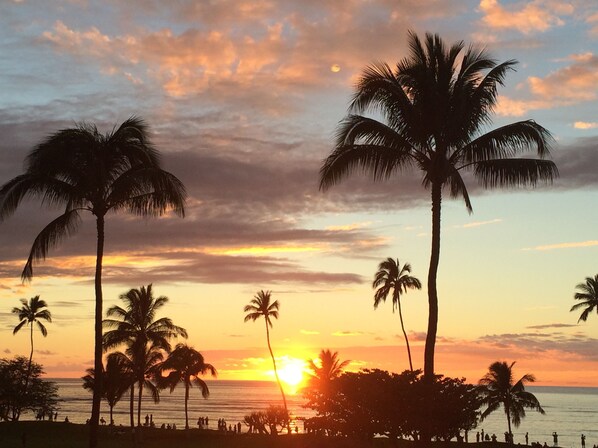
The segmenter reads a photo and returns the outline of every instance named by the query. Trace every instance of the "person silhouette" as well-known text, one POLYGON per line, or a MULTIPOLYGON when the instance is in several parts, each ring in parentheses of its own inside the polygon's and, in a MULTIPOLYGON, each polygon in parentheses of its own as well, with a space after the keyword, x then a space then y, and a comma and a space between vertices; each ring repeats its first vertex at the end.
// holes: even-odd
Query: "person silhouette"
POLYGON ((556 431, 554 432, 553 433, 553 440, 554 446, 558 446, 558 435, 556 431))
POLYGON ((525 444, 528 445, 529 445, 529 437, 528 432, 526 432, 525 437, 525 444))
POLYGON ((585 442, 586 438, 584 434, 581 434, 581 447, 584 448, 585 448, 585 442))

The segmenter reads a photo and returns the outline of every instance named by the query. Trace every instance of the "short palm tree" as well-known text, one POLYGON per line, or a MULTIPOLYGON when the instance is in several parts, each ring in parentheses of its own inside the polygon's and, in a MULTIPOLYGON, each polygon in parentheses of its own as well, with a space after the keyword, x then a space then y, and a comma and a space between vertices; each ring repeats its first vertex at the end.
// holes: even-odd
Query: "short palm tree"
MULTIPOLYGON (((22 274, 23 281, 33 278, 33 263, 46 257, 51 249, 63 239, 76 231, 81 221, 80 214, 86 211, 95 216, 97 236, 95 280, 95 333, 94 368, 97 373, 102 371, 102 309, 103 305, 102 278, 106 215, 110 212, 126 211, 141 216, 158 216, 171 209, 178 215, 183 216, 186 193, 183 184, 173 175, 161 169, 159 154, 150 142, 146 123, 138 117, 131 117, 107 134, 102 135, 94 125, 82 123, 73 128, 61 130, 45 139, 30 152, 26 160, 26 171, 0 187, 0 222, 13 214, 23 199, 27 197, 40 198, 45 205, 64 205, 64 213, 49 223, 35 239, 22 274)), ((97 447, 97 430, 99 421, 101 396, 94 392, 90 422, 89 447, 97 447)), ((101 373, 96 381, 101 384, 101 373)))
POLYGON ((39 295, 31 298, 28 303, 26 299, 20 299, 22 306, 20 307, 13 307, 12 313, 17 315, 20 322, 15 327, 13 331, 13 335, 26 325, 30 325, 30 342, 31 348, 27 372, 25 379, 24 390, 25 395, 27 392, 31 370, 32 360, 34 349, 34 340, 33 335, 34 323, 36 323, 42 335, 45 337, 47 336, 47 330, 41 320, 52 322, 51 313, 47 308, 47 304, 39 295))
POLYGON ((499 362, 497 361, 489 366, 489 370, 479 382, 482 401, 487 407, 481 414, 481 420, 485 419, 487 416, 496 410, 502 405, 506 414, 508 425, 508 433, 512 435, 511 423, 516 427, 520 426, 521 421, 525 416, 525 408, 535 410, 542 414, 546 413, 545 412, 536 397, 532 393, 525 391, 525 384, 535 382, 535 378, 532 374, 527 374, 522 377, 516 382, 514 382, 513 368, 514 362, 509 365, 505 362, 499 362))
POLYGON ((401 306, 401 294, 406 293, 408 289, 421 289, 421 284, 418 278, 409 275, 411 272, 411 265, 407 262, 401 267, 398 259, 387 258, 385 261, 381 262, 372 285, 373 288, 378 288, 374 297, 374 309, 378 307, 381 301, 385 302, 388 295, 392 292, 393 313, 397 308, 399 316, 402 330, 406 343, 410 370, 413 371, 412 361, 410 347, 407 334, 404 325, 401 306))
POLYGON ((575 287, 580 291, 575 293, 574 299, 582 302, 572 306, 570 310, 572 312, 585 307, 580 316, 577 322, 583 321, 585 322, 590 314, 595 308, 598 314, 598 273, 593 277, 586 277, 585 283, 580 283, 575 287))
POLYGON ((431 381, 434 377, 434 356, 438 319, 437 275, 440 256, 440 231, 442 195, 446 188, 450 197, 462 197, 468 212, 473 210, 463 174, 469 171, 485 187, 533 186, 542 181, 551 181, 558 174, 554 162, 542 159, 549 155, 550 132, 532 120, 515 122, 484 133, 484 129, 490 122, 497 98, 497 87, 517 62, 511 60, 498 64, 483 50, 470 47, 465 51, 463 42, 456 42, 449 49, 438 35, 427 34, 423 43, 415 33, 409 32, 410 55, 398 63, 394 70, 386 64, 380 63, 367 67, 357 84, 348 115, 338 126, 335 148, 325 160, 320 171, 320 189, 326 190, 356 171, 368 172, 377 182, 408 170, 418 169, 421 173, 423 186, 430 190, 432 210, 431 256, 427 282, 429 313, 424 362, 424 376, 431 381), (519 157, 535 148, 540 159, 519 157), (374 117, 360 114, 371 111, 374 117))
MULTIPOLYGON (((106 367, 103 373, 103 385, 102 398, 106 399, 109 406, 110 418, 110 424, 114 426, 113 412, 113 408, 120 400, 125 393, 135 381, 130 364, 119 357, 111 354, 107 357, 106 367)), ((93 392, 95 387, 95 373, 93 367, 86 370, 87 374, 82 379, 84 388, 93 392)))
POLYGON ((107 351, 120 345, 126 345, 126 353, 133 363, 138 385, 138 393, 137 424, 141 425, 141 411, 142 395, 144 387, 149 388, 155 401, 159 399, 158 390, 151 381, 164 357, 164 352, 168 353, 172 350, 169 340, 174 337, 187 337, 186 329, 174 325, 171 319, 164 317, 156 320, 156 313, 170 300, 164 296, 154 298, 152 284, 145 287, 130 290, 126 293, 120 295, 120 299, 126 303, 124 308, 117 305, 110 307, 107 311, 108 318, 103 321, 104 328, 110 329, 103 335, 103 348, 107 351))
POLYGON ((160 366, 160 371, 169 371, 168 375, 164 378, 160 377, 158 382, 160 387, 169 387, 171 394, 178 384, 182 383, 185 388, 185 429, 189 429, 188 418, 188 404, 190 388, 195 384, 200 390, 203 398, 209 397, 209 388, 205 381, 198 376, 210 373, 214 378, 217 374, 216 369, 210 364, 205 362, 203 355, 198 351, 191 347, 185 344, 177 344, 174 350, 170 353, 168 357, 160 366))
MULTIPOLYGON (((273 326, 272 319, 278 319, 279 304, 278 299, 271 303, 271 291, 266 291, 260 290, 254 297, 249 304, 244 307, 244 311, 246 315, 243 322, 254 321, 264 317, 268 347, 272 360, 275 377, 280 390, 285 410, 288 416, 288 410, 285 393, 279 378, 277 368, 276 361, 271 346, 269 329, 273 326)), ((290 424, 286 427, 290 434, 290 424)))

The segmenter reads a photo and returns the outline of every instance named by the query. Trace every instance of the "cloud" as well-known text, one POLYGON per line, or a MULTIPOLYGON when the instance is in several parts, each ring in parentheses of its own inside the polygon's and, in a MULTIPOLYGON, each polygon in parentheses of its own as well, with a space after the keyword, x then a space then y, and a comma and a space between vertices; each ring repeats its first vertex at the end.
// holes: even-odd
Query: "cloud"
POLYGON ((598 240, 587 240, 589 241, 557 243, 546 245, 542 245, 531 248, 525 248, 522 250, 530 251, 528 250, 539 251, 545 251, 563 249, 573 249, 580 248, 593 247, 598 246, 598 240))
POLYGON ((331 334, 334 336, 344 337, 349 336, 360 336, 364 334, 363 332, 355 331, 337 331, 331 334))
POLYGON ((519 2, 507 7, 503 6, 498 0, 481 0, 479 6, 480 11, 484 14, 482 21, 492 28, 507 30, 514 29, 524 34, 530 34, 536 32, 544 32, 554 27, 564 25, 564 20, 560 17, 571 15, 574 11, 573 6, 567 2, 555 0, 534 0, 530 2, 519 2))
POLYGON ((503 221, 502 219, 498 218, 496 219, 484 221, 479 221, 468 223, 461 225, 455 226, 453 227, 460 228, 470 228, 484 226, 486 225, 499 223, 503 221))
POLYGON ((321 333, 318 331, 312 330, 308 330, 302 329, 300 331, 301 334, 306 335, 318 335, 321 333))
POLYGON ((573 125, 574 128, 577 129, 585 130, 594 129, 598 128, 598 122, 593 122, 576 121, 573 125))
POLYGON ((548 324, 538 325, 528 326, 525 328, 531 329, 535 329, 539 330, 555 328, 566 328, 577 327, 577 325, 572 324, 554 323, 552 324, 548 324))

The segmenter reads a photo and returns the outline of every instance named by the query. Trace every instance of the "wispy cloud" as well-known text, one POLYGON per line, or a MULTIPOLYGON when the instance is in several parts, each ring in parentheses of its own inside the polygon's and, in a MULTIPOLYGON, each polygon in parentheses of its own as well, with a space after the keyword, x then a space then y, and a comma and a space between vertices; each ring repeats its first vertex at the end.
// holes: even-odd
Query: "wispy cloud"
POLYGON ((545 245, 536 246, 531 248, 525 248, 521 250, 529 251, 544 251, 564 249, 581 248, 598 246, 598 240, 587 240, 589 241, 560 243, 545 245))
POLYGON ((552 324, 548 324, 538 325, 528 326, 525 328, 540 330, 554 328, 568 328, 575 327, 578 325, 570 324, 558 323, 554 323, 552 324))
POLYGON ((497 0, 481 0, 479 6, 480 11, 484 14, 482 19, 484 23, 492 28, 510 30, 514 29, 524 34, 528 34, 536 32, 544 32, 556 26, 562 26, 564 23, 563 16, 571 15, 574 11, 573 6, 567 2, 555 0, 534 0, 530 2, 521 2, 504 6, 497 0))
POLYGON ((461 225, 457 225, 453 227, 457 228, 471 228, 483 226, 491 224, 496 224, 502 222, 503 220, 499 218, 496 219, 484 221, 479 221, 468 223, 461 225))
POLYGON ((337 331, 331 334, 334 336, 342 337, 353 336, 360 336, 364 334, 363 332, 357 331, 337 331))
POLYGON ((319 335, 320 333, 320 332, 315 330, 311 330, 301 329, 300 332, 301 334, 308 335, 319 335))
POLYGON ((594 129, 598 128, 598 122, 593 122, 576 121, 573 125, 574 128, 577 129, 585 130, 594 129))

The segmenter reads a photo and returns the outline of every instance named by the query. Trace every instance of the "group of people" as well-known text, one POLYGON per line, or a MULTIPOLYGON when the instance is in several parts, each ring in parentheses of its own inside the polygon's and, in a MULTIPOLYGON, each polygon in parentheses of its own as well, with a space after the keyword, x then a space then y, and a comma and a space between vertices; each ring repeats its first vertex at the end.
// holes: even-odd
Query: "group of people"
MULTIPOLYGON (((490 442, 488 441, 496 442, 497 438, 495 434, 490 435, 482 430, 476 433, 476 443, 485 442, 490 442)), ((513 434, 508 432, 504 433, 505 442, 507 443, 514 444, 513 434)), ((539 442, 532 442, 531 446, 535 448, 548 448, 548 445, 545 441, 543 445, 539 442)), ((558 448, 558 434, 555 430, 552 435, 553 439, 553 446, 558 448)), ((584 434, 581 434, 581 448, 586 448, 586 443, 585 445, 586 437, 584 434)), ((527 431, 525 434, 525 445, 530 445, 529 440, 529 435, 527 431)), ((593 448, 598 448, 598 445, 593 445, 593 448)))
POLYGON ((209 426, 209 417, 205 416, 207 417, 199 417, 197 421, 197 425, 199 429, 207 429, 209 426))
POLYGON ((49 421, 57 421, 58 413, 54 413, 50 411, 48 415, 45 411, 38 411, 36 415, 36 420, 45 420, 47 416, 49 421))
POLYGON ((220 431, 234 433, 241 433, 241 423, 239 422, 235 425, 228 424, 228 427, 226 421, 224 418, 220 418, 219 420, 218 418, 218 430, 220 431))

